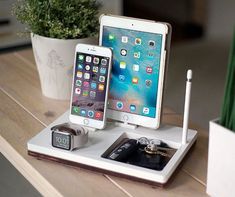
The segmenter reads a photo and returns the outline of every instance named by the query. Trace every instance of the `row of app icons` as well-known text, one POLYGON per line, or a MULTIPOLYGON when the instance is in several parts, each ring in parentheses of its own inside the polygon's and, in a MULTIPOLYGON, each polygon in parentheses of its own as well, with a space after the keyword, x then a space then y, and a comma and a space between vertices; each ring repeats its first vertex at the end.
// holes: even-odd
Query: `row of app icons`
MULTIPOLYGON (((132 84, 139 84, 139 78, 137 77, 133 77, 131 81, 132 81, 132 84)), ((145 80, 145 84, 148 88, 149 87, 152 85, 152 80, 148 79, 145 80)), ((120 81, 124 82, 126 79, 125 75, 120 74, 118 77, 120 81)))
POLYGON ((93 57, 93 61, 92 62, 92 57, 90 56, 86 56, 85 58, 85 55, 81 55, 81 53, 78 57, 79 62, 84 62, 85 59, 85 62, 89 63, 93 62, 95 64, 99 64, 101 61, 101 65, 106 66, 108 61, 107 60, 107 59, 97 57, 93 57))
MULTIPOLYGON (((138 37, 139 38, 135 38, 134 43, 136 45, 142 45, 142 39, 138 37)), ((128 43, 129 41, 129 40, 128 36, 122 36, 121 38, 121 42, 124 43, 128 43)), ((149 40, 148 42, 148 46, 150 47, 154 47, 156 44, 157 43, 153 40, 149 40)), ((113 34, 109 34, 108 38, 111 42, 112 41, 116 40, 116 36, 113 34)))
MULTIPOLYGON (((138 59, 142 56, 141 55, 140 51, 136 51, 133 53, 133 57, 138 59)), ((121 56, 127 56, 128 52, 126 49, 121 49, 120 52, 121 56)), ((150 51, 147 53, 147 55, 149 58, 153 58, 154 57, 154 53, 150 51)))
MULTIPOLYGON (((86 88, 90 88, 94 90, 96 90, 97 88, 97 83, 95 82, 91 82, 79 80, 77 80, 76 79, 75 84, 77 87, 81 87, 82 86, 86 88)), ((104 89, 104 84, 98 84, 98 89, 98 90, 103 91, 104 89)), ((104 82, 105 79, 101 78, 100 79, 99 81, 101 82, 104 82)), ((102 77, 104 76, 99 76, 102 77)))
MULTIPOLYGON (((87 97, 89 94, 90 98, 93 98, 93 100, 96 96, 96 92, 94 88, 95 87, 91 85, 91 89, 92 89, 94 90, 89 91, 88 89, 84 89, 84 90, 81 88, 75 88, 75 94, 85 96, 83 97, 87 97)), ((97 86, 98 91, 104 91, 104 85, 102 84, 98 84, 98 88, 97 86)), ((87 86, 89 87, 89 83, 87 86)))
MULTIPOLYGON (((126 69, 127 65, 126 62, 122 61, 121 61, 119 65, 120 69, 126 69)), ((153 70, 153 67, 151 66, 147 66, 145 70, 146 70, 146 73, 151 74, 152 74, 153 70)), ((137 64, 133 64, 132 67, 133 71, 134 71, 138 72, 140 68, 141 67, 137 64)))
MULTIPOLYGON (((124 105, 123 102, 119 101, 116 102, 116 107, 118 110, 122 110, 124 105)), ((144 113, 142 114, 148 115, 150 110, 149 109, 148 107, 143 107, 142 112, 144 113)), ((136 112, 136 105, 132 104, 128 106, 130 107, 129 108, 131 112, 136 112)))
POLYGON ((99 76, 95 74, 85 73, 83 73, 79 71, 78 71, 76 75, 78 79, 79 78, 85 77, 83 78, 86 80, 87 80, 91 79, 95 81, 96 81, 98 78, 99 82, 104 83, 106 79, 106 77, 101 75, 102 76, 97 77, 99 76))
POLYGON ((101 119, 102 115, 102 112, 96 111, 96 112, 92 110, 80 109, 79 107, 75 107, 74 105, 73 110, 74 113, 82 116, 87 117, 87 116, 91 118, 101 119))
MULTIPOLYGON (((103 67, 98 68, 100 67, 96 66, 93 66, 91 69, 91 66, 89 65, 85 65, 85 70, 87 71, 91 71, 92 70, 92 72, 97 73, 99 72, 100 74, 105 75, 107 71, 107 68, 103 67)), ((83 70, 84 66, 84 65, 79 63, 77 67, 78 70, 83 70)))
MULTIPOLYGON (((89 88, 91 86, 92 89, 96 89, 97 84, 95 82, 91 82, 91 83, 87 81, 82 82, 82 80, 78 79, 75 82, 76 86, 82 86, 82 83, 84 87, 89 88)), ((104 83, 106 79, 106 77, 104 76, 99 76, 99 79, 98 76, 96 75, 92 75, 92 80, 96 81, 98 79, 99 82, 104 83)), ((132 81, 133 84, 138 84, 139 82, 139 78, 137 77, 133 77, 131 81, 132 81)), ((145 82, 146 86, 149 87, 152 85, 152 80, 148 79, 146 79, 145 82)), ((120 74, 118 77, 120 81, 124 82, 126 79, 125 75, 120 74)), ((91 77, 90 73, 84 73, 84 78, 85 80, 89 80, 91 77)), ((82 72, 77 72, 77 78, 82 78, 83 74, 82 72)), ((103 87, 98 90, 103 90, 101 89, 105 86, 103 84, 99 84, 99 87, 103 87)))

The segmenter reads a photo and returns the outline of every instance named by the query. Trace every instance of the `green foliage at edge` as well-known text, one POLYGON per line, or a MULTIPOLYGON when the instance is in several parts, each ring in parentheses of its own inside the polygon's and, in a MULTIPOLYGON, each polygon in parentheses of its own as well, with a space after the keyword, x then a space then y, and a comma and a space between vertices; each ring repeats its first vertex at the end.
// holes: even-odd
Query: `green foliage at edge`
POLYGON ((220 124, 229 129, 235 132, 235 30, 234 33, 232 44, 230 51, 230 54, 228 68, 226 82, 224 98, 222 109, 221 119, 220 120, 220 124))
POLYGON ((97 15, 100 4, 95 1, 97 0, 18 0, 13 7, 13 12, 16 16, 19 21, 27 26, 27 30, 39 35, 47 37, 62 39, 73 39, 84 38, 96 35, 98 31, 99 24, 97 15))

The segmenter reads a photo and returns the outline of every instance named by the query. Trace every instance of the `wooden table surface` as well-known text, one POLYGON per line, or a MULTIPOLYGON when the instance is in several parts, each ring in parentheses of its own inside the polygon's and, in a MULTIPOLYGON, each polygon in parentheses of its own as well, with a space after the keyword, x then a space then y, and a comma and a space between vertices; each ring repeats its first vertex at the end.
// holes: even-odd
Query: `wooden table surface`
MULTIPOLYGON (((195 147, 183 163, 183 165, 173 178, 166 188, 158 188, 145 184, 94 172, 78 168, 74 168, 60 164, 35 159, 27 154, 27 141, 39 132, 68 109, 69 101, 58 101, 44 97, 41 92, 39 78, 31 49, 28 49, 0 55, 0 134, 0 151, 42 195, 49 196, 133 196, 137 197, 148 196, 148 197, 155 196, 167 197, 174 196, 206 196, 207 151, 208 147, 208 133, 196 125, 190 123, 190 127, 199 131, 198 139, 195 147)), ((178 125, 182 125, 182 116, 165 107, 164 109, 164 123, 178 125)))

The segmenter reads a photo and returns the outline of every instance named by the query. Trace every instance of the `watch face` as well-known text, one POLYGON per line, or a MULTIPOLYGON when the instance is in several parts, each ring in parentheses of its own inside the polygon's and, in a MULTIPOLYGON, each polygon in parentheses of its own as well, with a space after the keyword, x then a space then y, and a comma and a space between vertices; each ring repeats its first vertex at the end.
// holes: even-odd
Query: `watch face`
POLYGON ((66 133, 56 132, 52 132, 52 146, 58 148, 64 149, 66 150, 70 150, 71 148, 71 135, 66 133))

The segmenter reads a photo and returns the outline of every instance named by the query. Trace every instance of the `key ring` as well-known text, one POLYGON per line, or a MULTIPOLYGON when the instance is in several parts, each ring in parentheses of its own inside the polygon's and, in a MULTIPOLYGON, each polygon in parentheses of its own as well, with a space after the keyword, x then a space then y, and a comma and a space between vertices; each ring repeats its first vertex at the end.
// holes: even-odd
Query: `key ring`
POLYGON ((160 141, 162 140, 154 139, 149 139, 145 137, 142 137, 138 139, 137 142, 138 143, 145 146, 144 149, 141 150, 145 151, 148 154, 156 155, 157 154, 167 157, 170 157, 170 155, 162 151, 169 151, 174 150, 170 148, 166 148, 160 147, 162 142, 160 141))
POLYGON ((155 139, 149 139, 145 137, 142 137, 138 139, 137 142, 141 145, 146 145, 147 146, 149 144, 154 144, 158 146, 162 145, 161 144, 161 140, 155 139))
POLYGON ((149 139, 145 137, 142 137, 138 139, 137 142, 138 143, 141 145, 148 145, 150 143, 149 139))

